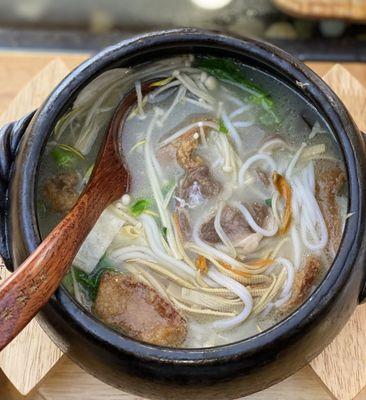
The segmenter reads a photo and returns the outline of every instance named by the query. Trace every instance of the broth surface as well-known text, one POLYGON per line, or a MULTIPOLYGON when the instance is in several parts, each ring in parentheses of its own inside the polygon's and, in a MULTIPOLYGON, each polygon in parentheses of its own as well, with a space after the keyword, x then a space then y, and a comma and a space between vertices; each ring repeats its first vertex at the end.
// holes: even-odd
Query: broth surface
POLYGON ((136 339, 163 346, 196 348, 223 345, 247 338, 271 327, 299 307, 311 294, 329 269, 338 249, 347 213, 346 175, 343 161, 330 128, 315 108, 294 90, 266 73, 230 59, 188 55, 144 64, 130 69, 113 69, 102 74, 81 91, 71 107, 58 121, 43 154, 38 181, 38 218, 40 231, 44 238, 73 205, 89 179, 100 144, 116 107, 126 93, 136 90, 138 100, 121 129, 121 152, 125 158, 132 177, 131 192, 106 209, 84 243, 64 281, 64 285, 77 301, 114 329, 136 339), (149 81, 149 92, 143 95, 140 85, 149 81))

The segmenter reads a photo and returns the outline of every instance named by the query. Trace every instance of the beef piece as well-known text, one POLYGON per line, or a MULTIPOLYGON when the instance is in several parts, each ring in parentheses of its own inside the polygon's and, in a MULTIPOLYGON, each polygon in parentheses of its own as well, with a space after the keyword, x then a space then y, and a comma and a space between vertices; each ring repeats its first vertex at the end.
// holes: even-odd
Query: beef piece
POLYGON ((332 160, 320 160, 315 163, 316 191, 316 200, 317 200, 323 216, 328 232, 329 237, 328 248, 332 256, 334 256, 339 246, 342 232, 342 226, 339 207, 336 198, 346 181, 346 175, 340 164, 332 160))
POLYGON ((265 187, 271 186, 270 185, 270 179, 268 175, 262 168, 258 167, 255 170, 258 176, 258 177, 265 187))
MULTIPOLYGON (((237 209, 229 206, 225 206, 222 212, 221 217, 221 226, 223 230, 227 235, 229 239, 235 242, 243 239, 249 235, 253 233, 253 232, 242 213, 237 209)), ((201 226, 200 237, 205 241, 209 243, 215 244, 220 242, 220 239, 216 232, 214 225, 214 221, 215 217, 213 217, 201 226)), ((252 214, 254 219, 258 221, 258 225, 260 216, 257 217, 256 214, 252 214)), ((252 208, 259 210, 257 203, 253 203, 252 208)), ((253 212, 249 207, 249 211, 252 213, 253 212)))
POLYGON ((70 172, 66 172, 50 177, 45 183, 43 189, 43 195, 45 202, 48 207, 54 211, 59 212, 66 212, 70 210, 75 203, 79 195, 76 188, 79 182, 79 177, 75 172, 71 171, 70 172))
POLYGON ((180 183, 177 194, 178 198, 182 199, 192 207, 200 204, 207 198, 212 198, 218 195, 221 189, 221 185, 213 179, 210 172, 208 167, 204 165, 201 165, 193 169, 189 170, 180 183))
POLYGON ((249 205, 247 205, 247 208, 257 225, 261 227, 265 226, 265 221, 267 218, 269 214, 268 213, 268 208, 266 205, 258 203, 259 202, 254 202, 249 205))
POLYGON ((283 312, 287 313, 294 310, 299 306, 307 299, 310 294, 312 288, 316 282, 320 272, 321 268, 321 263, 320 259, 316 257, 311 255, 306 258, 306 262, 304 267, 298 272, 296 274, 294 282, 292 294, 290 299, 284 306, 283 312))
POLYGON ((221 227, 231 240, 235 241, 251 233, 252 231, 247 222, 245 218, 239 210, 228 206, 227 206, 222 210, 221 221, 221 227))
POLYGON ((206 242, 213 244, 219 243, 220 239, 215 229, 214 224, 214 217, 213 217, 201 226, 200 231, 200 238, 206 242))
MULTIPOLYGON (((162 162, 169 162, 177 160, 177 153, 180 148, 181 156, 184 151, 193 151, 198 145, 199 139, 194 138, 194 134, 200 135, 200 129, 197 125, 183 134, 178 138, 172 142, 159 149, 157 156, 158 160, 162 162), (189 149, 192 145, 193 149, 189 149)), ((200 121, 209 120, 203 116, 201 117, 197 117, 189 122, 192 123, 200 121)), ((207 136, 208 132, 210 128, 206 126, 202 126, 205 135, 207 136)), ((181 164, 182 168, 186 169, 181 164)))
MULTIPOLYGON (((186 132, 172 143, 169 144, 160 150, 158 157, 161 160, 170 160, 174 155, 179 166, 184 169, 185 174, 180 183, 177 194, 178 199, 184 200, 185 204, 191 207, 199 205, 207 198, 212 198, 219 194, 221 187, 220 183, 214 180, 208 167, 202 158, 195 153, 200 141, 199 128, 195 126, 186 132)), ((207 135, 209 127, 203 127, 204 134, 207 135)))
POLYGON ((157 151, 157 158, 160 163, 167 164, 175 161, 176 159, 177 148, 173 141, 173 143, 168 144, 161 148, 157 151))
POLYGON ((187 332, 187 325, 185 320, 172 305, 164 299, 152 288, 130 276, 114 272, 106 272, 103 276, 99 287, 97 297, 93 307, 93 311, 98 318, 108 325, 126 335, 138 340, 157 345, 175 347, 180 346, 185 339, 187 332))
POLYGON ((187 135, 185 139, 180 141, 177 149, 176 156, 177 161, 180 166, 187 171, 194 170, 203 165, 203 159, 193 153, 197 148, 199 144, 199 137, 197 133, 198 139, 195 134, 188 134, 190 135, 184 134, 187 135))
POLYGON ((177 221, 184 240, 188 240, 191 234, 191 227, 189 219, 189 217, 187 209, 178 207, 176 210, 177 214, 177 221))

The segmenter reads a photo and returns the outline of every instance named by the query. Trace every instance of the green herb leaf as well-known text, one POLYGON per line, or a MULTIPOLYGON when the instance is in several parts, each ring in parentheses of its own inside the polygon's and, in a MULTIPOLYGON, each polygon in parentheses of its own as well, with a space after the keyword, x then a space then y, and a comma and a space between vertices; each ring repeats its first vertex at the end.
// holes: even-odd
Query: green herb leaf
POLYGON ((75 159, 73 155, 65 152, 60 149, 56 148, 51 151, 51 154, 55 161, 57 166, 62 168, 71 167, 75 159))
POLYGON ((226 134, 228 134, 228 130, 224 123, 222 119, 220 119, 219 122, 219 132, 226 134))
POLYGON ((83 154, 78 151, 78 150, 71 146, 62 144, 58 144, 51 152, 51 154, 55 161, 57 166, 63 168, 67 168, 72 166, 77 159, 80 159, 85 160, 85 158, 83 154))
POLYGON ((244 73, 240 65, 233 60, 225 58, 206 57, 202 57, 197 60, 198 67, 206 71, 218 79, 240 83, 249 93, 258 97, 264 97, 268 96, 261 88, 246 78, 244 73))
POLYGON ((165 241, 168 242, 167 239, 167 227, 163 226, 161 232, 162 230, 162 234, 163 236, 165 241))
POLYGON ((74 273, 76 281, 82 286, 87 293, 91 300, 94 302, 97 296, 98 291, 101 279, 104 273, 108 271, 116 271, 110 264, 109 262, 102 259, 95 269, 89 274, 80 269, 76 267, 71 267, 74 269, 74 273))
POLYGON ((136 217, 140 215, 145 211, 151 207, 151 201, 147 199, 138 199, 131 205, 130 210, 131 214, 136 217))
POLYGON ((269 198, 265 200, 265 204, 269 207, 272 207, 272 198, 269 198))
POLYGON ((238 83, 249 95, 246 100, 260 107, 264 110, 264 113, 260 115, 259 120, 262 124, 267 126, 276 124, 281 121, 275 112, 275 105, 273 100, 270 95, 248 79, 239 64, 233 60, 211 57, 200 57, 197 61, 197 66, 210 74, 220 80, 238 83))

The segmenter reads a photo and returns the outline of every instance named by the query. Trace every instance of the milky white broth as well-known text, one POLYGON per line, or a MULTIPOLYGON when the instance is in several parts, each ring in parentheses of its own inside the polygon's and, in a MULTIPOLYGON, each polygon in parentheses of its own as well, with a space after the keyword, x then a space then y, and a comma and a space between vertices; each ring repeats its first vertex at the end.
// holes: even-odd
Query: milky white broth
POLYGON ((268 74, 246 65, 227 60, 187 55, 148 63, 129 69, 116 69, 108 71, 84 88, 68 111, 60 119, 44 151, 39 172, 37 201, 39 227, 43 238, 67 212, 87 182, 106 128, 120 99, 131 90, 136 90, 139 101, 131 110, 121 133, 121 151, 125 158, 132 180, 131 191, 105 211, 82 247, 63 284, 84 307, 94 312, 100 279, 106 267, 131 275, 148 287, 179 313, 186 325, 186 334, 179 347, 208 347, 231 343, 254 335, 272 326, 297 308, 311 293, 329 268, 336 253, 347 211, 344 165, 330 128, 314 107, 295 91, 268 74), (140 91, 140 84, 147 81, 156 83, 154 89, 144 96, 140 91), (332 179, 340 187, 328 187, 332 179), (191 146, 190 152, 183 146, 191 146))

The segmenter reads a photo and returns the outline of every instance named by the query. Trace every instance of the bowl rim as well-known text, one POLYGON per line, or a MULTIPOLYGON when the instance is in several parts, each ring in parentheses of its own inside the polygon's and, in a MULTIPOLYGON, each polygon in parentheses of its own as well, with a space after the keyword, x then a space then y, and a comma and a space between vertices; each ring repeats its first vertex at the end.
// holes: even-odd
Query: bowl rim
POLYGON ((239 355, 249 354, 300 334, 318 318, 322 315, 333 299, 342 289, 346 280, 350 276, 358 254, 364 223, 361 218, 364 208, 361 184, 365 177, 360 166, 362 162, 360 133, 342 103, 329 87, 312 71, 294 57, 274 46, 256 39, 231 36, 222 33, 189 28, 182 28, 142 34, 108 47, 83 63, 68 75, 55 89, 37 112, 27 132, 27 140, 22 142, 21 151, 27 153, 21 170, 17 169, 20 179, 22 195, 20 199, 21 225, 25 244, 29 253, 35 249, 40 241, 35 208, 35 193, 37 169, 41 153, 54 124, 71 97, 97 75, 119 63, 123 59, 130 60, 145 53, 152 54, 162 49, 203 49, 236 54, 238 58, 246 56, 258 60, 265 65, 286 75, 302 94, 314 104, 321 108, 321 113, 330 125, 337 138, 346 162, 349 186, 349 212, 356 212, 355 217, 348 219, 337 256, 326 276, 307 301, 285 319, 263 332, 235 343, 210 348, 182 349, 161 347, 140 342, 125 336, 107 327, 90 313, 78 306, 75 301, 61 286, 49 303, 56 310, 66 313, 70 322, 97 344, 114 348, 137 357, 162 362, 176 362, 197 361, 208 363, 239 355))

